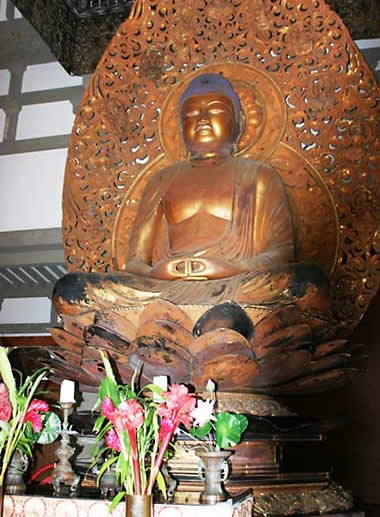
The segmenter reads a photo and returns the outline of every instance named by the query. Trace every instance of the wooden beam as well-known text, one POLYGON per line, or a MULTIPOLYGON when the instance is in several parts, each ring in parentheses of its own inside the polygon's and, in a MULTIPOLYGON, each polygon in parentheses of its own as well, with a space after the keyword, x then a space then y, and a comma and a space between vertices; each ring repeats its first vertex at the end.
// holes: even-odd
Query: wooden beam
POLYGON ((8 347, 38 347, 36 346, 45 347, 57 345, 56 344, 51 336, 52 335, 41 335, 39 336, 11 336, 1 337, 0 345, 8 347))

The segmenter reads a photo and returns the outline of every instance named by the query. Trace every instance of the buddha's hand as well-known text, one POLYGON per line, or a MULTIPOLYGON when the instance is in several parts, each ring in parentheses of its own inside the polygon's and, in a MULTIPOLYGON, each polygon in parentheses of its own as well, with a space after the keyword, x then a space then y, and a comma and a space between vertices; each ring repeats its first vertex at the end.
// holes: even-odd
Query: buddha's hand
POLYGON ((150 266, 145 262, 139 259, 134 259, 124 264, 124 265, 122 269, 124 272, 129 273, 135 275, 145 276, 149 276, 151 275, 152 267, 150 266))
POLYGON ((150 275, 152 278, 171 280, 204 280, 226 278, 240 274, 247 270, 242 265, 218 258, 196 257, 184 257, 182 258, 174 259, 162 261, 156 264, 152 269, 150 275))

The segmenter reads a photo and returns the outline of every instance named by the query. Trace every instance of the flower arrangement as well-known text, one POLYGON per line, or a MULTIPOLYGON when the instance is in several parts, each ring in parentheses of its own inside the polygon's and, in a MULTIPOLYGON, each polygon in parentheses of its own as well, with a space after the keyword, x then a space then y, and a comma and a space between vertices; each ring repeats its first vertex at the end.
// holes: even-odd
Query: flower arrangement
POLYGON ((19 387, 17 382, 8 357, 8 350, 0 345, 0 372, 3 382, 0 383, 0 456, 1 460, 0 479, 0 485, 3 484, 7 468, 14 452, 18 450, 23 454, 32 455, 32 445, 36 443, 45 444, 53 442, 57 437, 61 428, 60 418, 49 409, 49 405, 44 400, 33 398, 38 387, 46 375, 46 368, 40 369, 23 380, 20 373, 19 387))
POLYGON ((98 399, 95 408, 100 406, 101 414, 95 422, 94 429, 98 434, 98 443, 104 438, 106 446, 96 452, 93 464, 97 463, 100 456, 105 454, 109 456, 100 469, 98 479, 102 476, 105 471, 115 464, 117 477, 124 489, 117 494, 110 507, 114 507, 126 494, 151 495, 156 482, 161 491, 165 494, 166 490, 164 478, 160 470, 170 442, 179 425, 183 425, 189 430, 192 421, 191 412, 195 407, 196 403, 194 395, 190 394, 186 386, 175 384, 165 393, 162 388, 150 383, 138 392, 135 387, 135 374, 130 384, 124 385, 118 385, 115 378, 108 358, 101 352, 106 371, 106 375, 99 388, 98 399), (162 402, 155 401, 152 393, 162 397, 162 402))
POLYGON ((210 451, 216 451, 230 447, 236 446, 241 440, 242 435, 247 428, 248 424, 248 420, 246 416, 242 414, 226 412, 216 412, 217 401, 214 381, 209 380, 206 389, 211 395, 207 400, 198 399, 197 404, 191 415, 193 419, 193 424, 190 430, 190 435, 195 439, 203 440, 204 448, 210 451))
POLYGON ((101 413, 95 422, 94 429, 97 433, 98 445, 104 438, 105 448, 99 447, 94 455, 93 465, 97 464, 101 456, 107 455, 107 459, 99 470, 98 479, 114 464, 117 478, 123 488, 114 498, 111 509, 122 500, 125 495, 151 495, 156 482, 158 487, 165 496, 166 492, 165 481, 160 469, 174 435, 179 429, 197 439, 206 439, 207 446, 221 448, 236 445, 247 425, 246 416, 227 413, 214 414, 215 401, 201 401, 182 384, 174 384, 166 391, 151 383, 136 391, 135 384, 136 372, 130 384, 124 385, 117 384, 111 365, 107 357, 101 352, 106 374, 99 388, 98 399, 94 409, 100 407, 101 413), (215 442, 211 436, 215 433, 215 442))

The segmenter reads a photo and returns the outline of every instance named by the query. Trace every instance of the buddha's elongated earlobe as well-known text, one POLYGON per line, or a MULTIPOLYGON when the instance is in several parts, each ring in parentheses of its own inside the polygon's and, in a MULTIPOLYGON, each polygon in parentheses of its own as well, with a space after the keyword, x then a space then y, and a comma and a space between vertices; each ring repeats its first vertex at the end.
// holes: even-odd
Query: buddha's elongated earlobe
POLYGON ((238 120, 238 124, 239 128, 237 137, 234 143, 233 144, 232 151, 232 155, 238 154, 239 150, 239 142, 244 132, 246 125, 246 119, 243 110, 240 110, 238 120))
POLYGON ((239 114, 239 134, 237 142, 239 141, 243 134, 245 130, 246 126, 246 119, 245 114, 243 110, 241 110, 239 114))

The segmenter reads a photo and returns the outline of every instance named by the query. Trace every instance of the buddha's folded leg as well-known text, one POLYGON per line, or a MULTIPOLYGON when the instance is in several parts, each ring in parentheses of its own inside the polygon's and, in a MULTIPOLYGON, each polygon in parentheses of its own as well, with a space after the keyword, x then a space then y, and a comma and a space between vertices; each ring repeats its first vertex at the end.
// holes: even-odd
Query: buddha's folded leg
POLYGON ((101 311, 118 306, 122 307, 132 304, 144 305, 160 298, 179 305, 193 304, 204 305, 209 307, 227 300, 233 300, 243 305, 273 307, 294 302, 302 311, 329 314, 330 308, 328 278, 318 266, 311 264, 296 263, 280 266, 275 266, 264 272, 251 272, 224 279, 204 281, 169 281, 134 275, 127 273, 69 273, 58 281, 53 292, 53 300, 56 311, 62 314, 79 314, 87 310, 101 311))
POLYGON ((330 303, 329 280, 320 267, 314 264, 294 263, 286 265, 275 266, 265 272, 259 273, 248 273, 242 276, 233 300, 243 305, 272 306, 276 307, 284 304, 293 303, 302 311, 321 314, 330 317, 331 308, 330 303))
POLYGON ((74 315, 91 310, 99 311, 114 308, 118 306, 122 308, 131 305, 144 305, 150 303, 159 298, 166 300, 179 305, 196 304, 209 306, 223 301, 227 299, 233 299, 240 276, 225 279, 205 281, 161 280, 119 272, 117 273, 69 273, 58 281, 53 291, 53 302, 57 313, 74 315))
POLYGON ((56 311, 60 314, 78 314, 88 311, 100 311, 109 309, 119 306, 125 306, 129 304, 142 304, 151 302, 160 297, 162 289, 167 282, 157 280, 153 280, 147 277, 140 277, 127 273, 81 273, 70 273, 61 278, 56 284, 53 293, 53 301, 56 311))

